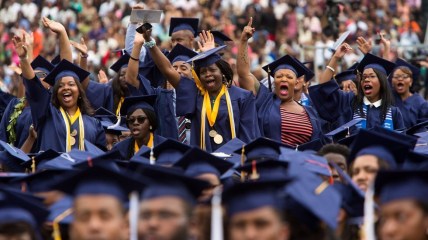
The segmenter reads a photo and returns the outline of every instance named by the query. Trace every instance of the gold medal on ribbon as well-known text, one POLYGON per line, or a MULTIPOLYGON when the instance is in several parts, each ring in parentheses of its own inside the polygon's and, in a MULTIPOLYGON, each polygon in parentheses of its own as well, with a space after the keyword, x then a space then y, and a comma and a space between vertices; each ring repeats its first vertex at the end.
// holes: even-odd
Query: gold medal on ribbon
POLYGON ((75 137, 71 136, 70 137, 70 145, 73 146, 75 145, 76 141, 75 137))
POLYGON ((69 134, 73 137, 77 136, 77 130, 75 129, 69 134))
POLYGON ((209 136, 213 138, 217 135, 217 132, 215 130, 211 130, 210 132, 209 130, 209 136))
POLYGON ((215 139, 213 139, 216 144, 221 144, 223 141, 223 137, 219 134, 218 134, 213 138, 215 139))

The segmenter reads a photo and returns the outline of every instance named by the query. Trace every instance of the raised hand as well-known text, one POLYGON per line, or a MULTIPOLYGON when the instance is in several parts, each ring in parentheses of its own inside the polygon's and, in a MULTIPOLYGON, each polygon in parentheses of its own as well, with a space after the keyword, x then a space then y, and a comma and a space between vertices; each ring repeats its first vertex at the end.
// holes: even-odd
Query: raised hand
POLYGON ((352 52, 353 50, 350 46, 349 44, 345 43, 343 43, 343 44, 339 46, 339 47, 334 54, 334 57, 338 58, 342 58, 345 54, 352 52))
POLYGON ((390 40, 385 38, 385 33, 383 32, 379 32, 380 40, 381 45, 383 45, 385 49, 390 49, 391 42, 390 40))
POLYGON ((253 19, 254 18, 250 17, 250 20, 248 24, 244 28, 241 34, 241 41, 248 41, 252 36, 253 38, 254 31, 255 33, 255 28, 252 27, 252 23, 253 19))
POLYGON ((55 33, 58 34, 62 32, 65 32, 65 27, 60 23, 53 20, 48 19, 47 17, 43 17, 42 20, 42 24, 43 22, 44 27, 48 28, 55 33))
POLYGON ((201 40, 197 42, 199 48, 201 52, 204 52, 209 50, 215 48, 215 42, 213 34, 209 31, 207 31, 203 30, 199 35, 200 39, 201 40))
POLYGON ((355 82, 354 82, 351 80, 347 80, 342 82, 343 90, 343 91, 348 92, 352 92, 357 93, 357 88, 355 82))
POLYGON ((358 37, 356 41, 358 45, 358 49, 364 54, 365 54, 369 53, 372 49, 372 42, 369 38, 369 41, 368 41, 362 37, 358 37))
POLYGON ((98 78, 99 82, 104 84, 107 83, 108 83, 108 78, 106 74, 103 70, 100 70, 98 74, 98 78))
POLYGON ((88 52, 88 48, 83 37, 80 39, 80 43, 78 43, 74 41, 70 40, 70 44, 76 49, 83 55, 86 55, 88 52))
POLYGON ((34 39, 33 34, 32 32, 28 33, 25 30, 21 29, 20 31, 23 37, 25 34, 25 42, 27 46, 32 47, 34 43, 34 39))
POLYGON ((21 58, 26 58, 27 56, 28 51, 28 47, 26 43, 25 35, 21 36, 23 37, 18 36, 14 36, 14 38, 12 39, 16 52, 20 59, 21 58))

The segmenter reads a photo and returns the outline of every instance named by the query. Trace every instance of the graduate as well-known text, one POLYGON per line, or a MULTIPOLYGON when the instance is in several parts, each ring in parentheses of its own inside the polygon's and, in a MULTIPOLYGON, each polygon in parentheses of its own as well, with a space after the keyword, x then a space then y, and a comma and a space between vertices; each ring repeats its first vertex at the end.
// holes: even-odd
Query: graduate
POLYGON ((378 174, 375 181, 375 195, 378 199, 377 203, 380 209, 379 213, 378 230, 379 239, 407 239, 420 240, 427 239, 428 219, 428 171, 383 171, 378 174))
POLYGON ((209 186, 208 182, 186 176, 182 171, 175 168, 167 168, 160 166, 146 164, 141 166, 137 171, 141 175, 153 181, 141 194, 138 233, 138 239, 190 239, 192 227, 191 219, 195 205, 203 190, 209 186))
POLYGON ((101 147, 105 147, 105 134, 99 121, 91 117, 92 110, 81 86, 80 82, 90 74, 86 71, 64 59, 47 75, 44 81, 50 84, 53 88, 52 94, 44 88, 42 84, 35 74, 27 58, 27 51, 23 41, 20 37, 15 37, 14 42, 20 61, 23 72, 24 82, 26 89, 26 98, 32 110, 32 117, 34 126, 38 133, 38 137, 37 146, 39 150, 44 150, 51 149, 60 152, 67 152, 74 148, 85 150, 84 139, 101 147))
POLYGON ((294 88, 294 100, 296 101, 303 106, 310 106, 311 104, 307 90, 310 84, 310 82, 314 77, 315 75, 312 70, 305 66, 305 64, 301 62, 296 58, 294 58, 295 61, 301 65, 304 70, 304 75, 300 76, 297 80, 296 82, 297 82, 294 88))
POLYGON ((310 88, 309 92, 315 107, 322 118, 329 122, 337 122, 337 126, 343 125, 353 119, 358 118, 365 118, 359 125, 359 128, 371 128, 377 126, 381 126, 391 130, 404 128, 404 124, 402 115, 398 108, 392 106, 393 98, 387 81, 387 77, 395 66, 395 64, 368 53, 365 56, 359 64, 357 68, 359 75, 359 80, 357 86, 358 92, 356 95, 352 92, 343 92, 339 87, 333 76, 339 60, 347 53, 353 50, 348 44, 344 43, 336 50, 319 81, 320 84, 310 88))
POLYGON ((262 136, 276 140, 293 147, 297 146, 315 139, 323 139, 320 122, 318 120, 318 116, 315 110, 308 106, 302 106, 294 100, 294 89, 300 76, 307 74, 301 64, 291 57, 287 55, 263 67, 263 68, 270 76, 274 77, 275 93, 271 92, 263 85, 250 73, 247 43, 249 38, 251 38, 255 30, 251 27, 252 19, 244 29, 240 39, 237 67, 240 83, 240 87, 252 91, 256 98, 256 104, 258 116, 258 123, 262 136))
POLYGON ((121 116, 126 116, 126 123, 131 133, 131 136, 124 140, 114 145, 112 149, 119 149, 120 152, 123 158, 128 160, 137 153, 142 146, 146 146, 152 148, 166 140, 166 139, 154 133, 158 126, 159 121, 154 109, 153 106, 156 96, 150 95, 146 96, 126 97, 121 108, 121 116))
MULTIPOLYGON (((32 130, 31 126, 33 123, 31 115, 31 110, 29 105, 25 98, 15 98, 10 101, 4 113, 4 117, 1 121, 0 126, 0 140, 7 142, 19 148, 23 146, 29 136, 31 137, 30 130, 32 130)), ((49 84, 45 83, 44 79, 55 66, 41 56, 37 56, 31 63, 31 66, 34 70, 35 76, 40 79, 40 81, 46 89, 50 88, 49 84)), ((30 139, 33 140, 30 147, 30 151, 36 139, 30 139)), ((32 152, 37 152, 33 147, 32 152)))
POLYGON ((129 132, 129 129, 120 125, 116 125, 117 118, 115 114, 111 112, 106 109, 101 107, 95 111, 95 118, 99 119, 104 129, 106 137, 106 148, 107 150, 111 150, 113 146, 117 143, 121 141, 120 135, 121 137, 122 133, 123 132, 129 132))
POLYGON ((413 92, 411 89, 413 82, 417 82, 419 78, 420 72, 419 68, 412 65, 404 60, 399 58, 395 62, 397 67, 393 71, 391 75, 391 82, 393 90, 394 98, 394 105, 399 108, 402 114, 404 122, 405 127, 408 128, 413 126, 418 123, 423 121, 428 120, 428 102, 421 96, 417 92, 413 92))

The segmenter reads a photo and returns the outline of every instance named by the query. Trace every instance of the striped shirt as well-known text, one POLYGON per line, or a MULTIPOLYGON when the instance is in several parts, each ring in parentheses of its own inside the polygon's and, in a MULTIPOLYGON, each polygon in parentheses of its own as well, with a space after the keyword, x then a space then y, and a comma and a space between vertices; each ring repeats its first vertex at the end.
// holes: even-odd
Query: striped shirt
POLYGON ((308 114, 304 109, 302 113, 296 113, 290 112, 280 106, 281 122, 281 142, 288 145, 295 147, 302 144, 310 141, 312 135, 313 129, 308 114))

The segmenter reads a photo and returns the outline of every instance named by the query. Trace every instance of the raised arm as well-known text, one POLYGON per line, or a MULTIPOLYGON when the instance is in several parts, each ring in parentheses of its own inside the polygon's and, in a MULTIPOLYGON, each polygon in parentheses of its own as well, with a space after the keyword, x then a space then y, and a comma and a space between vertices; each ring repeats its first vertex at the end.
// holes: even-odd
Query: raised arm
POLYGON ((260 86, 260 83, 250 71, 250 60, 248 54, 248 41, 254 34, 255 30, 252 26, 252 16, 249 22, 244 28, 242 32, 241 37, 239 41, 238 48, 237 63, 236 65, 240 87, 247 90, 252 91, 254 95, 256 95, 260 86))
MULTIPOLYGON (((79 51, 79 64, 82 69, 87 70, 88 70, 87 62, 88 54, 88 49, 86 45, 83 37, 82 36, 80 43, 78 43, 74 41, 70 41, 70 43, 73 47, 79 51)), ((90 78, 89 80, 89 76, 83 80, 82 83, 82 87, 86 90, 89 84, 90 78)))
POLYGON ((20 63, 22 72, 22 76, 26 79, 30 80, 34 78, 35 74, 32 67, 31 68, 30 62, 28 58, 28 46, 26 42, 26 36, 25 34, 21 36, 23 37, 18 36, 14 36, 12 40, 18 56, 20 60, 20 63))
POLYGON ((68 36, 65 28, 61 23, 51 20, 46 17, 43 17, 42 20, 43 25, 48 28, 58 36, 60 50, 60 54, 61 60, 64 59, 68 60, 68 61, 72 62, 72 53, 68 36))
POLYGON ((383 47, 382 58, 386 60, 390 61, 392 60, 390 56, 391 48, 391 44, 390 40, 385 38, 385 34, 384 32, 380 32, 379 34, 380 38, 380 42, 383 47))
POLYGON ((344 43, 338 48, 331 58, 329 62, 321 76, 319 80, 319 84, 322 84, 327 82, 331 80, 337 68, 338 63, 343 56, 347 53, 351 52, 352 48, 346 43, 344 43))

